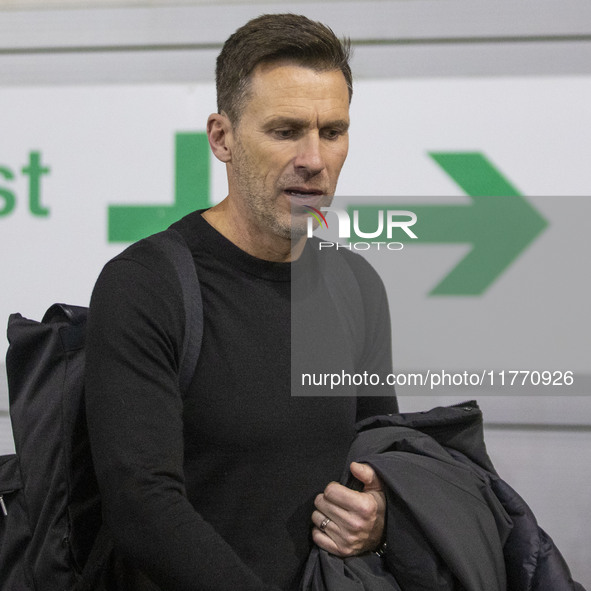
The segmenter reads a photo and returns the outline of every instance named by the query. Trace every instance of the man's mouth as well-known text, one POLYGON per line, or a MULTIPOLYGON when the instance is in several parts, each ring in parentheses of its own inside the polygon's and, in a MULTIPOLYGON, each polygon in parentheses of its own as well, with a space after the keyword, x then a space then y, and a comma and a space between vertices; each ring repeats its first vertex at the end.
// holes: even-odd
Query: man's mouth
POLYGON ((310 213, 307 207, 311 207, 319 209, 323 206, 329 205, 330 199, 325 191, 318 188, 314 188, 302 186, 291 186, 282 191, 287 197, 291 210, 292 215, 306 215, 310 213))
POLYGON ((289 188, 284 190, 289 196, 305 198, 323 196, 325 192, 315 189, 289 188))

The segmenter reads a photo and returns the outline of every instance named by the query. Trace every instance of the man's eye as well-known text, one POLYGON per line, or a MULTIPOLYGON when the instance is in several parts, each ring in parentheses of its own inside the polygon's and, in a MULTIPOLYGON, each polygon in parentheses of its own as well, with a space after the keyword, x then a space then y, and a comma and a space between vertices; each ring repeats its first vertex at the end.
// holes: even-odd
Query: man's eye
POLYGON ((293 138, 296 134, 295 130, 291 129, 279 129, 274 132, 277 137, 281 139, 289 139, 293 138))
POLYGON ((338 138, 342 135, 342 131, 339 129, 327 129, 323 131, 323 135, 326 139, 333 140, 337 139, 338 138))

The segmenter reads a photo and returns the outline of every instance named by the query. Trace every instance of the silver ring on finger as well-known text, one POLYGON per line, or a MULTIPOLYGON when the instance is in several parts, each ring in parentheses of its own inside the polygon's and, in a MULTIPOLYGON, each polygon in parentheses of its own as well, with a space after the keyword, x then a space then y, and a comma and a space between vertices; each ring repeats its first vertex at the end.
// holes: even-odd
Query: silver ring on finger
POLYGON ((325 518, 321 523, 319 527, 320 530, 324 532, 326 528, 331 521, 331 520, 329 517, 325 517, 325 518))

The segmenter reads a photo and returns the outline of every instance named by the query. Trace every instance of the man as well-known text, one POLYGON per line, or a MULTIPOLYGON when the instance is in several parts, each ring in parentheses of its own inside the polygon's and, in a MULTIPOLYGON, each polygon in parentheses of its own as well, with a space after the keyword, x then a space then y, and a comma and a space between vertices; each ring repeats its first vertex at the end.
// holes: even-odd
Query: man
MULTIPOLYGON (((246 24, 227 40, 217 62, 218 113, 209 116, 207 131, 213 154, 227 166, 228 196, 211 210, 193 213, 173 226, 183 234, 192 252, 201 285, 204 314, 203 344, 191 390, 182 398, 178 384, 178 356, 184 333, 182 303, 175 283, 163 263, 139 246, 106 265, 92 297, 87 350, 87 412, 93 454, 104 504, 104 518, 129 569, 143 571, 141 589, 202 590, 296 589, 312 541, 339 557, 375 551, 383 542, 385 502, 379 481, 370 466, 352 464, 351 471, 365 486, 361 493, 329 481, 339 478, 357 419, 397 410, 392 390, 388 398, 360 388, 355 396, 312 397, 292 395, 292 297, 314 317, 331 316, 339 327, 339 295, 332 294, 319 273, 301 273, 304 283, 292 292, 292 267, 313 269, 319 253, 306 246, 307 204, 317 208, 330 205, 348 148, 349 104, 353 87, 346 48, 327 27, 296 15, 265 15, 246 24)), ((345 267, 363 296, 355 313, 363 318, 363 334, 321 334, 306 344, 302 363, 315 361, 322 339, 334 344, 347 369, 389 373, 391 360, 388 311, 383 288, 374 271, 360 257, 344 253, 345 267)))

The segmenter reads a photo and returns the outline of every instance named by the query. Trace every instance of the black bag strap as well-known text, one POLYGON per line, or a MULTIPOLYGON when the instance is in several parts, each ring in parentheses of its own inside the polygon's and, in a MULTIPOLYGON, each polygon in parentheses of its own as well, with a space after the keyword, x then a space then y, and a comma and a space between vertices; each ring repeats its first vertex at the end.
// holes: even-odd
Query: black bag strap
MULTIPOLYGON (((196 367, 200 352, 203 332, 203 310, 200 286, 195 266, 191 252, 183 236, 176 229, 169 229, 144 239, 165 254, 169 261, 174 267, 180 282, 185 314, 185 332, 181 360, 179 370, 179 383, 181 392, 184 397, 190 386, 196 367)), ((102 524, 74 591, 95 591, 100 588, 102 578, 106 565, 109 561, 113 550, 113 542, 112 537, 106 527, 102 524)))
POLYGON ((179 373, 179 382, 181 391, 184 396, 189 388, 194 375, 201 348, 201 344, 203 332, 203 310, 200 286, 192 254, 183 236, 176 230, 171 228, 144 239, 151 243, 164 253, 175 269, 181 285, 186 322, 182 356, 179 373))

